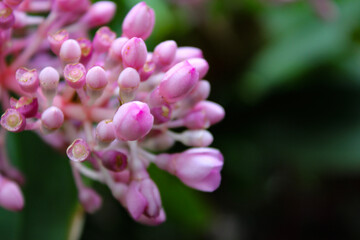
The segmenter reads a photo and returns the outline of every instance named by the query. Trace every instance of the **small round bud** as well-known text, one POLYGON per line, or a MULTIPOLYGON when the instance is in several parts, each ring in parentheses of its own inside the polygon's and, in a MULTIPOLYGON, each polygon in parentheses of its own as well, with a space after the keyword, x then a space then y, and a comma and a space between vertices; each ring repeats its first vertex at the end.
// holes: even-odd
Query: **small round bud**
POLYGON ((122 56, 123 62, 126 67, 131 67, 136 69, 140 69, 145 64, 147 57, 147 50, 146 46, 144 42, 141 38, 137 38, 135 37, 130 39, 130 40, 126 42, 122 49, 122 56))
POLYGON ((102 199, 100 195, 92 189, 90 188, 85 187, 81 189, 80 188, 78 197, 80 202, 84 208, 86 212, 90 213, 94 213, 95 212, 101 207, 102 203, 102 199))
POLYGON ((139 87, 140 83, 140 77, 137 71, 133 68, 127 67, 129 68, 125 68, 120 74, 118 80, 118 84, 122 92, 123 91, 133 91, 137 89, 139 87))
POLYGON ((103 120, 97 125, 96 130, 96 139, 102 142, 112 142, 116 138, 114 126, 112 120, 103 120))
POLYGON ((109 50, 109 57, 113 60, 120 61, 122 58, 122 51, 123 47, 125 44, 129 39, 125 37, 121 37, 116 39, 112 42, 112 43, 109 50))
POLYGON ((15 16, 14 18, 13 10, 2 2, 0 2, 0 29, 8 29, 10 28, 14 25, 15 21, 15 16))
POLYGON ((94 90, 100 90, 104 89, 108 82, 107 83, 107 78, 105 70, 101 67, 99 66, 95 66, 90 69, 89 70, 86 75, 86 83, 88 87, 94 90))
POLYGON ((100 53, 103 53, 107 51, 110 47, 112 43, 116 38, 116 33, 112 31, 111 31, 109 27, 102 27, 97 30, 97 31, 94 38, 93 43, 94 50, 100 53))
POLYGON ((86 81, 86 68, 80 63, 76 63, 74 64, 67 64, 64 69, 64 76, 66 81, 69 86, 75 89, 77 89, 81 88, 85 85, 86 81))
POLYGON ((53 99, 56 94, 60 78, 58 71, 52 67, 46 67, 41 71, 39 75, 40 85, 42 91, 45 96, 50 99, 53 99))
POLYGON ((181 136, 180 137, 178 140, 180 140, 184 145, 196 147, 206 147, 210 145, 213 141, 213 137, 211 133, 209 131, 205 130, 188 130, 179 135, 181 136))
POLYGON ((54 131, 55 130, 59 129, 62 125, 64 121, 64 115, 62 111, 58 108, 54 106, 50 106, 52 107, 47 108, 42 114, 41 118, 42 126, 46 128, 46 130, 54 131))
POLYGON ((28 68, 20 67, 16 72, 16 79, 21 89, 26 92, 32 93, 36 92, 37 88, 38 88, 39 84, 38 74, 36 69, 26 69, 28 68))
POLYGON ((89 156, 90 154, 90 150, 88 145, 85 140, 81 139, 76 139, 67 149, 66 153, 70 160, 77 162, 81 162, 86 160, 89 156))
POLYGON ((142 102, 136 101, 126 103, 120 106, 113 119, 113 121, 115 128, 115 132, 118 139, 128 141, 132 141, 137 140, 143 137, 148 134, 152 127, 154 119, 150 112, 150 110, 147 104, 142 102))
POLYGON ((170 64, 171 64, 175 57, 177 46, 176 42, 172 40, 168 40, 168 41, 163 42, 156 46, 153 53, 153 60, 155 63, 156 64, 160 66, 166 66, 170 64))
POLYGON ((20 189, 17 183, 14 182, 5 178, 5 177, 0 176, 0 206, 1 206, 6 209, 12 211, 19 211, 23 209, 24 205, 24 199, 20 189))
POLYGON ((126 16, 123 22, 122 26, 123 34, 129 38, 136 37, 138 37, 144 39, 144 40, 149 37, 152 32, 155 22, 155 16, 154 11, 152 8, 148 7, 146 3, 144 2, 140 2, 132 8, 126 16))
POLYGON ((81 48, 79 44, 76 40, 72 39, 67 39, 69 40, 64 41, 60 49, 60 57, 63 62, 68 63, 76 63, 80 60, 82 52, 81 53, 81 48))
POLYGON ((5 112, 1 117, 1 123, 2 127, 11 132, 19 132, 24 130, 26 125, 26 120, 24 116, 17 110, 12 108, 10 108, 5 111, 5 112))
POLYGON ((125 153, 118 151, 113 150, 109 150, 101 153, 101 159, 104 166, 109 170, 115 172, 119 172, 124 170, 127 166, 127 156, 125 153))
POLYGON ((62 29, 64 30, 60 30, 53 34, 49 34, 48 37, 48 42, 49 40, 51 50, 55 53, 53 54, 59 55, 60 51, 60 49, 62 45, 65 41, 69 39, 69 34, 66 30, 62 29))

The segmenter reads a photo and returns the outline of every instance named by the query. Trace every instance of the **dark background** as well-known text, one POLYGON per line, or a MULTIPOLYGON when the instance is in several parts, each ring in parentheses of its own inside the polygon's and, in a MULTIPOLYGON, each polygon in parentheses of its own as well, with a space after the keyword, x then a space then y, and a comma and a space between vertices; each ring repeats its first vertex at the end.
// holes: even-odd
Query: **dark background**
MULTIPOLYGON (((360 239, 360 1, 356 0, 327 1, 323 0, 300 0, 282 4, 263 0, 204 0, 192 5, 185 1, 148 0, 148 4, 155 10, 157 18, 154 33, 147 42, 150 51, 157 43, 169 39, 176 40, 179 46, 195 46, 202 49, 211 69, 206 77, 212 85, 210 100, 220 103, 226 110, 225 120, 209 129, 216 138, 212 146, 220 149, 225 157, 222 185, 213 193, 201 193, 185 187, 175 178, 153 167, 150 173, 160 189, 168 220, 160 226, 148 227, 135 223, 113 198, 105 187, 94 184, 95 188, 104 196, 103 208, 95 215, 86 215, 82 239, 209 239, 230 240, 237 239, 250 240, 265 239, 269 240, 324 239, 360 239), (317 6, 316 2, 325 2, 324 6, 317 6)), ((24 188, 26 207, 22 213, 10 213, 0 209, 0 239, 65 239, 68 234, 77 205, 76 194, 67 159, 48 148, 33 133, 8 134, 9 153, 28 179, 24 188)), ((118 14, 110 26, 120 35, 123 16, 138 1, 118 1, 118 14)))

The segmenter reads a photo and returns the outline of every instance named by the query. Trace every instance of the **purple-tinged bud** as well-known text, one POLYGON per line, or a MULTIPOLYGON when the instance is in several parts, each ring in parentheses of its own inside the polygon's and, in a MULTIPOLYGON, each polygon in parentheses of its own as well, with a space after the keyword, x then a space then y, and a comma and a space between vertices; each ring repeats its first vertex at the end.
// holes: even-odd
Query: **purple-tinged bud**
POLYGON ((171 115, 172 111, 171 106, 168 104, 166 103, 160 106, 152 107, 151 109, 151 113, 154 117, 154 124, 161 124, 167 122, 171 119, 171 115))
POLYGON ((213 137, 211 133, 209 131, 205 130, 189 130, 180 134, 179 136, 180 137, 176 139, 180 141, 185 145, 187 146, 200 147, 206 147, 210 145, 213 141, 213 137))
POLYGON ((98 66, 95 66, 90 69, 89 70, 86 75, 86 82, 88 95, 92 98, 95 99, 101 96, 102 93, 108 82, 107 80, 107 76, 105 71, 102 67, 98 66))
POLYGON ((60 80, 60 77, 58 71, 52 67, 46 67, 41 71, 39 75, 40 85, 42 91, 45 96, 49 99, 53 99, 55 96, 57 92, 58 85, 60 80))
POLYGON ((65 41, 69 39, 69 34, 66 30, 62 29, 64 30, 60 30, 53 34, 49 34, 48 36, 48 40, 50 44, 50 47, 54 54, 59 55, 60 51, 60 49, 62 45, 65 41))
POLYGON ((72 39, 67 39, 69 40, 64 41, 60 49, 60 57, 63 62, 68 63, 76 63, 80 60, 82 52, 81 53, 81 48, 79 44, 76 40, 72 39))
POLYGON ((176 64, 185 60, 192 58, 203 58, 203 54, 201 50, 199 48, 193 47, 179 47, 176 52, 175 59, 173 63, 174 64, 176 64))
POLYGON ((149 97, 149 105, 152 107, 156 107, 161 106, 166 103, 165 99, 164 98, 160 93, 160 89, 159 86, 152 91, 149 97))
POLYGON ((14 107, 15 108, 26 118, 30 118, 35 116, 37 114, 38 110, 38 102, 37 98, 33 98, 24 96, 22 96, 16 103, 14 107))
POLYGON ((33 93, 38 89, 39 83, 38 74, 36 69, 29 69, 22 67, 16 71, 16 79, 21 89, 26 92, 33 93))
POLYGON ((124 153, 119 151, 113 150, 109 150, 107 151, 101 152, 100 156, 103 164, 108 170, 115 172, 119 172, 124 170, 127 166, 127 155, 124 153))
POLYGON ((205 76, 209 69, 209 65, 207 61, 205 59, 201 58, 190 58, 192 59, 188 59, 188 61, 191 65, 195 67, 199 74, 199 79, 201 79, 205 76))
POLYGON ((223 157, 221 153, 216 149, 210 148, 193 148, 179 154, 168 155, 170 154, 163 154, 159 155, 155 162, 160 168, 167 170, 171 173, 175 175, 185 184, 190 187, 194 188, 198 190, 207 192, 211 192, 217 189, 220 184, 221 180, 220 172, 223 166, 223 157))
POLYGON ((20 132, 24 130, 26 125, 26 120, 24 116, 17 110, 12 108, 10 108, 5 111, 5 112, 1 117, 1 123, 2 127, 11 132, 20 132))
POLYGON ((184 124, 187 128, 192 129, 201 129, 210 127, 211 124, 210 123, 209 118, 208 120, 204 111, 190 111, 184 118, 184 124))
POLYGON ((173 103, 180 100, 186 96, 192 89, 196 84, 199 78, 199 74, 195 68, 191 64, 185 61, 174 66, 169 70, 166 73, 159 86, 160 93, 169 103, 173 103))
POLYGON ((163 223, 166 219, 166 215, 164 209, 162 209, 161 208, 160 213, 157 217, 153 218, 154 217, 149 217, 145 215, 140 216, 140 217, 137 221, 140 223, 151 226, 156 226, 163 223))
POLYGON ((122 57, 122 50, 125 44, 129 39, 125 37, 122 37, 115 39, 112 43, 109 49, 109 56, 112 60, 121 61, 122 57))
POLYGON ((23 0, 3 0, 3 1, 7 6, 14 7, 18 6, 23 0))
POLYGON ((160 194, 158 189, 154 182, 150 178, 146 178, 139 181, 132 181, 129 186, 128 190, 126 194, 126 204, 129 212, 132 218, 138 221, 143 214, 149 218, 156 218, 159 216, 162 209, 160 194))
POLYGON ((140 77, 138 72, 133 68, 128 67, 123 70, 120 74, 117 83, 118 81, 118 85, 120 88, 120 97, 124 102, 128 102, 134 99, 135 95, 135 92, 138 88, 140 84, 140 77))
POLYGON ((10 28, 14 25, 15 21, 15 16, 14 18, 13 10, 2 2, 0 2, 0 29, 8 29, 10 28))
POLYGON ((136 101, 126 103, 120 106, 113 119, 113 122, 115 127, 115 131, 117 138, 123 140, 128 141, 132 141, 137 140, 143 137, 148 134, 151 129, 153 125, 154 117, 151 115, 150 110, 147 104, 142 102, 136 101))
POLYGON ((66 152, 69 159, 76 162, 80 162, 84 161, 88 158, 90 154, 90 150, 88 145, 85 140, 81 139, 75 139, 72 144, 68 147, 66 152))
POLYGON ((98 29, 96 33, 93 41, 93 45, 94 51, 101 53, 107 52, 110 47, 112 43, 116 38, 116 33, 112 31, 111 31, 109 27, 102 27, 98 29))
POLYGON ((193 89, 190 93, 190 100, 194 103, 196 103, 200 101, 205 100, 207 99, 210 93, 211 88, 209 82, 205 80, 200 80, 193 89))
POLYGON ((24 205, 24 199, 20 189, 18 185, 14 182, 5 178, 5 177, 0 176, 0 206, 8 210, 13 211, 19 211, 23 209, 24 205))
POLYGON ((116 4, 110 1, 100 1, 91 5, 90 9, 88 11, 84 17, 84 21, 92 28, 98 26, 104 25, 110 22, 113 18, 115 14, 116 10, 116 4))
POLYGON ((93 213, 95 212, 101 207, 102 203, 102 199, 100 195, 97 192, 90 188, 85 187, 80 189, 79 188, 79 193, 78 197, 81 204, 85 210, 85 211, 89 213, 93 213))
POLYGON ((52 106, 48 108, 42 113, 41 118, 42 126, 48 131, 53 131, 59 129, 62 125, 64 121, 64 114, 58 107, 52 106))
POLYGON ((166 66, 172 63, 175 57, 177 46, 176 42, 172 40, 167 40, 169 41, 165 41, 156 46, 153 53, 153 60, 155 63, 156 64, 160 66, 166 66))
POLYGON ((104 142, 108 143, 113 141, 116 138, 114 125, 112 120, 103 120, 97 125, 96 130, 96 139, 100 141, 100 142, 104 142))
POLYGON ((220 105, 216 103, 209 101, 202 101, 195 105, 194 110, 197 111, 202 111, 205 113, 206 117, 209 121, 211 125, 215 124, 219 122, 223 119, 225 115, 225 111, 223 107, 220 105))
POLYGON ((76 63, 74 64, 67 64, 64 69, 64 77, 66 81, 69 86, 75 89, 79 89, 83 87, 85 85, 86 81, 86 68, 80 63, 76 63))
POLYGON ((123 22, 122 27, 123 33, 127 38, 138 37, 144 39, 144 40, 148 38, 152 32, 155 22, 155 17, 154 10, 151 8, 147 6, 145 2, 140 2, 132 8, 126 16, 123 22))
POLYGON ((147 80, 152 75, 156 68, 156 64, 151 60, 147 60, 142 68, 139 69, 139 72, 140 78, 142 82, 147 80))
POLYGON ((81 50, 81 60, 88 59, 88 58, 92 53, 92 44, 90 40, 86 38, 78 38, 77 41, 79 43, 81 50))
POLYGON ((147 50, 146 46, 144 42, 141 38, 137 38, 136 37, 132 38, 126 42, 122 49, 122 56, 123 62, 125 67, 131 67, 137 69, 139 69, 143 67, 146 61, 147 57, 147 50))

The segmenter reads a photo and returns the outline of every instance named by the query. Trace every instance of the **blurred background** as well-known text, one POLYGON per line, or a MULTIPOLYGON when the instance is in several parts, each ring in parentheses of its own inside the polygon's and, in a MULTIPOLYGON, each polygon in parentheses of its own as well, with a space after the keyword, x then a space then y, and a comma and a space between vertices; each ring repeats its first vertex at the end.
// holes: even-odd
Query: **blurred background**
MULTIPOLYGON (((104 187, 99 185, 94 186, 105 197, 102 209, 94 215, 85 215, 82 240, 109 239, 189 239, 240 240, 355 239, 360 238, 360 1, 356 0, 281 0, 146 0, 156 13, 156 21, 154 33, 146 43, 151 51, 159 42, 170 39, 176 40, 179 46, 193 46, 201 48, 210 65, 210 70, 206 78, 212 85, 210 100, 220 103, 227 110, 225 120, 210 129, 216 139, 212 146, 221 150, 225 158, 222 185, 213 193, 201 193, 185 187, 174 177, 155 168, 151 168, 151 175, 159 187, 168 220, 160 226, 148 227, 135 223, 104 187)), ((66 239, 73 223, 78 223, 81 216, 76 197, 76 192, 67 159, 50 149, 34 134, 26 132, 19 134, 10 134, 7 142, 10 157, 16 162, 27 178, 27 182, 24 188, 26 207, 22 213, 11 213, 0 209, 0 239, 66 239)), ((120 35, 122 19, 137 0, 118 0, 118 13, 110 26, 120 35)))

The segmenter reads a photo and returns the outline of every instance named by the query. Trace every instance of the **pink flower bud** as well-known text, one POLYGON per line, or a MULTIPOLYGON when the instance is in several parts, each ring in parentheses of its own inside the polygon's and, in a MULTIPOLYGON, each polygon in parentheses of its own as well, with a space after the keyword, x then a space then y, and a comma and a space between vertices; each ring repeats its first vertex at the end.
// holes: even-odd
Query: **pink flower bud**
POLYGON ((160 93, 169 103, 173 103, 180 100, 186 96, 196 84, 199 78, 199 74, 193 66, 186 61, 184 61, 174 66, 168 71, 166 73, 159 86, 160 93))
POLYGON ((209 69, 209 67, 208 63, 205 59, 201 58, 190 58, 192 59, 188 59, 188 61, 191 65, 195 67, 199 74, 199 79, 201 79, 205 76, 209 69))
POLYGON ((207 128, 211 125, 209 120, 206 116, 206 113, 203 111, 194 110, 196 111, 192 111, 185 116, 184 119, 184 124, 187 128, 192 129, 198 129, 207 128))
POLYGON ((14 106, 25 118, 29 118, 33 117, 37 114, 38 110, 38 102, 37 98, 33 98, 24 96, 18 100, 14 106))
POLYGON ((154 151, 164 151, 168 149, 174 145, 175 141, 172 137, 167 134, 163 132, 156 131, 152 130, 154 131, 151 131, 146 139, 140 144, 145 148, 154 151))
POLYGON ((139 72, 140 78, 142 82, 147 80, 154 72, 156 68, 156 64, 151 60, 149 61, 147 60, 142 68, 139 69, 139 72))
POLYGON ((90 213, 94 213, 95 212, 101 207, 102 203, 102 199, 100 195, 97 192, 90 188, 85 187, 81 189, 80 188, 78 198, 84 208, 86 212, 90 213))
POLYGON ((164 167, 171 173, 175 175, 185 184, 200 191, 211 192, 217 189, 220 184, 221 178, 220 172, 222 168, 223 164, 223 157, 221 153, 217 150, 212 148, 193 148, 179 154, 174 154, 170 156, 170 158, 168 154, 162 154, 158 156, 157 163, 159 167, 164 168, 164 167))
POLYGON ((163 42, 156 46, 153 53, 153 59, 156 64, 160 66, 166 66, 170 64, 171 64, 175 57, 177 46, 176 42, 172 40, 168 40, 168 41, 163 42))
POLYGON ((100 1, 93 4, 92 4, 90 8, 84 17, 84 22, 86 22, 91 28, 109 23, 111 21, 115 14, 116 10, 116 4, 110 1, 100 1))
POLYGON ((166 102, 163 96, 161 95, 159 86, 152 91, 149 97, 149 105, 152 107, 158 107, 164 105, 166 102))
POLYGON ((147 104, 142 102, 136 101, 126 103, 120 106, 113 119, 113 122, 115 127, 115 131, 117 138, 123 140, 128 141, 132 141, 137 140, 145 136, 152 128, 154 119, 150 112, 150 110, 147 104))
POLYGON ((81 60, 88 59, 89 57, 92 53, 92 44, 90 40, 86 38, 78 38, 77 41, 79 43, 81 50, 81 60))
POLYGON ((24 116, 17 110, 12 108, 10 108, 5 111, 5 112, 1 117, 1 123, 2 127, 11 132, 19 132, 24 130, 26 125, 26 121, 24 116))
POLYGON ((76 89, 82 88, 85 85, 86 81, 86 70, 84 66, 80 63, 76 63, 74 64, 67 64, 64 69, 64 77, 68 85, 73 88, 76 89))
POLYGON ((79 44, 76 40, 72 39, 67 39, 69 40, 64 41, 60 49, 60 57, 63 62, 68 63, 76 63, 80 60, 82 52, 81 53, 81 48, 79 44))
POLYGON ((75 139, 72 144, 68 147, 66 152, 69 159, 76 162, 80 162, 84 161, 88 158, 90 154, 90 150, 88 145, 85 140, 81 139, 75 139))
POLYGON ((122 57, 125 67, 131 67, 136 69, 140 69, 145 64, 147 57, 147 48, 144 42, 141 38, 137 38, 135 37, 133 38, 132 38, 126 42, 122 49, 122 57))
POLYGON ((187 131, 186 131, 181 134, 179 139, 184 145, 196 147, 206 147, 210 145, 213 141, 213 137, 211 133, 209 131, 203 130, 189 130, 187 131))
POLYGON ((125 44, 129 39, 125 37, 121 37, 116 39, 112 42, 112 43, 109 50, 109 57, 113 60, 120 61, 122 58, 122 51, 123 47, 125 44))
POLYGON ((0 2, 0 29, 7 29, 11 28, 14 24, 15 22, 15 18, 13 12, 13 11, 10 7, 6 6, 3 2, 0 2))
POLYGON ((112 142, 116 138, 114 125, 112 120, 103 120, 97 125, 96 130, 96 139, 102 142, 112 142))
POLYGON ((103 165, 109 170, 115 172, 119 172, 124 170, 127 166, 127 155, 124 153, 119 151, 111 150, 107 150, 109 151, 104 151, 100 154, 103 165))
POLYGON ((105 70, 101 67, 99 66, 95 66, 90 69, 89 70, 86 75, 86 83, 88 87, 94 90, 100 90, 104 89, 108 82, 105 70))
POLYGON ((161 124, 167 122, 171 119, 171 116, 172 110, 170 105, 165 103, 166 104, 164 104, 160 106, 152 107, 151 109, 151 113, 154 117, 154 123, 157 124, 161 124))
POLYGON ((7 5, 11 7, 15 7, 19 5, 23 0, 3 0, 3 2, 7 5))
POLYGON ((118 80, 118 84, 120 88, 121 91, 133 91, 137 89, 139 87, 140 83, 140 77, 138 72, 133 68, 127 67, 129 68, 125 68, 120 74, 118 80))
POLYGON ((60 51, 60 49, 62 45, 65 41, 69 39, 69 33, 65 30, 60 30, 53 34, 49 34, 48 37, 48 42, 49 40, 51 50, 55 53, 53 54, 59 55, 60 51))
POLYGON ((175 58, 173 64, 176 64, 185 60, 192 58, 203 58, 203 54, 202 52, 199 48, 191 47, 179 47, 176 52, 175 58))
POLYGON ((144 40, 148 38, 152 32, 154 26, 155 20, 155 15, 153 9, 147 6, 145 2, 140 2, 132 8, 126 16, 123 22, 122 26, 123 34, 129 38, 136 37, 138 37, 144 39, 144 40))
POLYGON ((94 38, 93 43, 94 50, 100 53, 103 53, 107 51, 110 47, 112 43, 116 38, 116 33, 112 31, 111 31, 109 27, 102 27, 97 30, 97 31, 94 38))
POLYGON ((157 187, 153 181, 149 178, 146 178, 139 181, 132 181, 129 186, 128 190, 126 194, 126 204, 129 212, 133 219, 138 221, 143 214, 149 218, 156 218, 159 216, 162 209, 160 194, 157 187))
POLYGON ((23 209, 24 205, 24 199, 20 189, 18 185, 14 182, 5 178, 5 177, 0 176, 0 206, 8 210, 13 211, 19 211, 23 209))
POLYGON ((200 80, 192 90, 190 93, 190 100, 194 103, 207 99, 210 93, 210 84, 208 81, 204 80, 200 80))
POLYGON ((32 70, 22 67, 16 71, 16 79, 21 89, 26 92, 32 93, 36 92, 37 88, 38 88, 39 84, 38 74, 36 69, 30 69, 32 70))
POLYGON ((225 111, 223 107, 220 105, 216 103, 209 101, 202 101, 195 105, 194 110, 197 111, 202 111, 205 113, 206 117, 209 121, 211 125, 215 124, 219 122, 223 119, 225 115, 225 111))
POLYGON ((64 121, 64 114, 58 107, 52 106, 48 108, 42 113, 41 118, 42 126, 46 128, 46 130, 54 131, 55 130, 59 129, 62 125, 64 121))
POLYGON ((58 71, 52 67, 46 67, 41 71, 39 75, 40 85, 42 91, 45 96, 52 99, 56 94, 60 78, 58 71))

